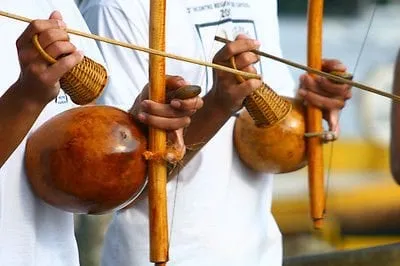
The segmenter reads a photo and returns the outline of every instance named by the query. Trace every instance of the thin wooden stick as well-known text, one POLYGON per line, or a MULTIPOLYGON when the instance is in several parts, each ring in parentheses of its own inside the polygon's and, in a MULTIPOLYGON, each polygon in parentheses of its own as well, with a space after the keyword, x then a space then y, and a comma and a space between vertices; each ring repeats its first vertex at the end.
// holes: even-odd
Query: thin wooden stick
MULTIPOLYGON (((166 186, 167 180, 167 168, 166 161, 162 160, 151 160, 148 167, 149 175, 149 209, 150 243, 150 261, 160 266, 165 265, 168 260, 168 252, 169 248, 168 235, 167 200, 166 186)), ((150 0, 150 7, 149 40, 149 46, 154 49, 161 51, 165 51, 165 22, 166 0, 150 0)), ((149 97, 152 100, 161 103, 165 102, 166 93, 165 88, 166 84, 165 77, 165 57, 151 54, 149 68, 149 80, 150 84, 149 97)), ((149 133, 149 150, 157 154, 164 154, 167 140, 165 130, 161 130, 150 126, 149 133)))
MULTIPOLYGON (((386 91, 376 89, 366 85, 350 80, 344 78, 330 73, 324 72, 314 68, 297 63, 283 58, 278 57, 262 51, 256 50, 251 51, 256 54, 291 66, 300 69, 304 70, 310 73, 325 77, 338 82, 347 84, 360 89, 389 98, 397 102, 400 102, 400 96, 385 92, 386 91)), ((226 44, 230 42, 230 40, 217 36, 216 35, 215 40, 226 44)))
MULTIPOLYGON (((323 161, 323 144, 322 140, 319 136, 307 137, 308 165, 309 188, 310 202, 310 210, 313 223, 315 229, 321 229, 323 225, 323 221, 325 210, 324 168, 323 161)), ((323 12, 323 0, 309 0, 308 5, 308 42, 307 46, 308 50, 307 54, 309 67, 320 70, 322 65, 322 34, 323 12)), ((307 105, 307 117, 306 122, 307 132, 323 132, 322 119, 322 111, 314 105, 307 105)))
MULTIPOLYGON (((155 49, 143 47, 136 45, 123 42, 109 38, 87 33, 80 31, 72 29, 66 29, 67 32, 71 34, 91 39, 115 45, 156 55, 173 59, 199 65, 206 66, 223 71, 249 78, 261 79, 262 77, 256 74, 237 70, 224 66, 195 59, 176 55, 155 49)), ((12 19, 29 23, 32 22, 32 19, 2 11, 0 9, 0 16, 6 17, 12 19)))

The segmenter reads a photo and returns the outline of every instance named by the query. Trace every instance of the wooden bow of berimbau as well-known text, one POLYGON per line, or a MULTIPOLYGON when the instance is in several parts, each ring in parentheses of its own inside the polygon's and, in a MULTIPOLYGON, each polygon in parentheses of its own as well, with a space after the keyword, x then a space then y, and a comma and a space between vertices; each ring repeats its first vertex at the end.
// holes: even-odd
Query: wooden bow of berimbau
MULTIPOLYGON (((224 66, 202 61, 196 59, 179 56, 165 52, 165 18, 166 0, 150 0, 150 48, 142 47, 101 36, 90 34, 72 29, 65 29, 68 33, 148 53, 150 54, 149 76, 150 80, 150 99, 160 103, 165 102, 165 57, 191 63, 210 67, 248 78, 260 78, 258 75, 241 71, 224 66)), ((149 198, 150 242, 150 260, 157 265, 165 265, 168 260, 168 251, 169 247, 168 236, 167 200, 166 192, 167 172, 165 160, 149 160, 148 174, 149 178, 149 198)), ((315 228, 321 228, 324 214, 325 198, 322 153, 322 111, 313 106, 308 106, 307 115, 307 132, 312 133, 307 142, 310 192, 310 209, 315 228)), ((368 86, 327 73, 321 72, 322 32, 323 0, 309 0, 308 19, 308 67, 258 50, 252 52, 294 67, 305 70, 312 74, 318 75, 368 91, 391 99, 400 102, 400 97, 368 86)), ((166 135, 164 131, 151 128, 149 134, 149 151, 156 154, 163 154, 166 149, 166 135)), ((276 156, 282 153, 281 141, 270 142, 275 140, 268 137, 266 133, 256 129, 258 133, 263 133, 263 139, 273 145, 279 145, 278 154, 261 159, 264 161, 278 158, 284 164, 288 163, 287 158, 276 156)), ((261 165, 269 168, 261 170, 254 167, 254 170, 273 173, 293 171, 303 165, 295 161, 284 171, 279 167, 271 170, 268 163, 261 165)), ((31 19, 14 14, 8 13, 0 10, 0 16, 30 23, 31 19)), ((297 132, 293 132, 293 137, 299 137, 304 143, 304 128, 297 132)), ((251 151, 255 151, 253 143, 249 143, 251 151)), ((298 160, 303 161, 302 151, 297 151, 301 156, 298 160)), ((219 38, 219 41, 228 42, 230 41, 219 38)), ((254 122, 247 127, 254 127, 254 122)), ((244 139, 248 141, 249 134, 244 139)), ((296 115, 300 119, 303 115, 296 115)), ((258 141, 255 146, 260 147, 258 141)), ((62 208, 62 206, 54 205, 56 207, 62 208)), ((282 133, 276 136, 281 137, 282 133)))
MULTIPOLYGON (((148 172, 149 184, 148 182, 149 212, 150 254, 150 261, 157 265, 165 265, 168 260, 169 253, 168 230, 167 201, 166 185, 167 181, 167 165, 165 160, 151 160, 149 163, 148 172)), ((158 50, 165 51, 165 36, 166 0, 150 0, 149 47, 158 50)), ((149 66, 149 81, 150 87, 149 96, 150 100, 161 103, 165 102, 166 95, 165 88, 166 83, 165 78, 165 57, 154 55, 150 55, 149 66)), ((149 150, 155 154, 159 153, 161 154, 165 153, 167 140, 165 131, 151 127, 149 129, 149 150)))
MULTIPOLYGON (((307 105, 307 112, 306 127, 308 133, 318 133, 307 138, 308 166, 310 204, 310 211, 313 222, 314 228, 319 229, 322 227, 325 210, 325 199, 324 176, 323 153, 323 144, 321 136, 323 130, 322 123, 322 112, 318 107, 311 105, 307 105)), ((309 67, 320 70, 322 65, 322 44, 323 12, 324 0, 309 0, 308 5, 308 29, 307 52, 307 63, 309 67)))

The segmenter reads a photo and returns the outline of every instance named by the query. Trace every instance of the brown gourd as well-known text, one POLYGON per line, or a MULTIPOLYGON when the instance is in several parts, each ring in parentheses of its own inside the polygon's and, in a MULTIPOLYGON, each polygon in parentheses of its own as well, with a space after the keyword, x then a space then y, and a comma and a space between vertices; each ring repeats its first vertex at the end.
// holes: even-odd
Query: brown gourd
POLYGON ((104 106, 87 106, 68 110, 50 119, 29 136, 26 144, 25 161, 27 175, 32 188, 36 195, 48 203, 63 210, 78 213, 98 214, 123 207, 134 199, 142 190, 146 182, 146 163, 142 155, 147 148, 147 143, 145 135, 135 123, 131 115, 116 108, 104 106))
MULTIPOLYGON (((277 174, 295 171, 304 167, 307 165, 307 160, 306 141, 305 137, 306 131, 306 109, 301 99, 288 98, 280 96, 264 83, 263 86, 255 90, 245 99, 244 104, 246 108, 241 111, 236 120, 233 134, 234 144, 239 156, 243 163, 253 170, 261 172, 277 174)), ((334 71, 330 73, 337 76, 350 80, 354 77, 350 73, 334 71)), ((340 84, 332 79, 331 81, 340 84)))
MULTIPOLYGON (((50 119, 29 135, 26 145, 25 154, 25 168, 28 180, 34 193, 47 203, 57 208, 74 213, 99 214, 123 208, 132 202, 143 190, 147 183, 147 164, 143 155, 147 149, 147 140, 141 126, 129 113, 113 107, 92 105, 74 108, 63 112, 50 119)), ((60 81, 61 86, 74 102, 81 105, 92 102, 100 95, 107 83, 107 73, 104 67, 89 58, 85 57, 82 61, 62 77, 60 81)), ((200 94, 201 90, 199 86, 186 85, 167 94, 168 99, 176 98, 183 99, 194 97, 200 94)), ((36 35, 33 41, 40 54, 51 63, 57 62, 41 48, 36 35)))
POLYGON ((255 171, 269 173, 283 173, 295 171, 307 165, 306 150, 306 145, 304 137, 305 130, 304 107, 300 100, 286 98, 285 100, 292 105, 291 110, 281 119, 276 123, 266 126, 257 126, 253 119, 247 110, 243 110, 236 119, 234 130, 234 143, 239 156, 243 163, 255 171))
POLYGON ((307 164, 306 151, 306 145, 304 137, 305 130, 304 107, 300 100, 281 97, 265 84, 255 91, 249 96, 245 100, 244 104, 247 109, 243 109, 235 121, 234 132, 233 131, 234 144, 240 158, 244 164, 253 170, 260 172, 271 173, 284 173, 294 171, 303 167, 307 164))

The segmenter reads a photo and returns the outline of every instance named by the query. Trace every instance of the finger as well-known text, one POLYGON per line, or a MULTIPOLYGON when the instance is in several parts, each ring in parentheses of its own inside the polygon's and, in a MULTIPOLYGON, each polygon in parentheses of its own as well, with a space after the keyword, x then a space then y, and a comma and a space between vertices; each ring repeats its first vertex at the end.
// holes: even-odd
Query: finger
POLYGON ((257 71, 257 69, 253 66, 255 65, 250 65, 246 67, 245 67, 239 70, 250 73, 255 73, 256 75, 257 71))
POLYGON ((326 119, 328 123, 330 134, 326 134, 324 137, 324 141, 333 141, 338 139, 340 131, 339 120, 339 118, 340 110, 337 109, 329 111, 326 119))
POLYGON ((237 35, 235 39, 235 40, 246 39, 251 39, 248 35, 241 33, 237 35))
POLYGON ((350 90, 351 86, 346 84, 340 84, 332 82, 329 80, 323 77, 318 77, 316 80, 319 85, 319 88, 324 91, 328 93, 334 97, 339 97, 346 98, 347 95, 348 97, 348 91, 350 90))
POLYGON ((165 104, 157 103, 153 101, 149 100, 144 100, 146 101, 141 102, 140 106, 141 110, 140 111, 148 114, 151 115, 168 118, 178 118, 192 115, 195 109, 187 110, 178 110, 171 107, 170 104, 165 104))
POLYGON ((67 41, 58 41, 47 47, 46 51, 52 58, 58 59, 63 56, 70 54, 76 51, 76 48, 71 42, 67 41))
POLYGON ((239 83, 238 89, 241 93, 247 96, 251 94, 254 90, 260 88, 263 84, 261 80, 255 79, 250 79, 243 82, 240 85, 239 83))
POLYGON ((42 48, 46 50, 48 46, 58 41, 69 41, 70 39, 68 34, 65 30, 59 29, 49 29, 42 32, 38 35, 38 39, 40 44, 42 48))
POLYGON ((204 103, 201 97, 197 97, 184 100, 176 99, 172 100, 170 104, 173 108, 184 111, 188 111, 192 113, 192 114, 203 106, 204 103))
MULTIPOLYGON (((308 90, 320 95, 327 97, 335 97, 339 96, 337 94, 333 94, 329 91, 325 90, 325 87, 319 84, 318 79, 319 81, 319 77, 314 78, 307 74, 305 74, 301 76, 301 87, 299 90, 299 95, 303 96, 304 92, 301 90, 308 90)), ((333 82, 332 85, 334 85, 333 82)))
POLYGON ((54 19, 63 20, 63 18, 60 12, 56 10, 52 12, 49 17, 50 19, 54 19))
POLYGON ((341 99, 331 98, 320 95, 308 90, 302 90, 303 94, 302 96, 304 100, 305 100, 307 104, 311 104, 321 109, 329 110, 336 109, 341 109, 344 107, 345 103, 343 99, 341 99))
POLYGON ((16 41, 17 48, 21 49, 22 48, 29 44, 31 44, 31 40, 33 36, 34 35, 49 29, 66 29, 66 25, 62 20, 56 19, 50 19, 46 20, 35 20, 31 22, 25 30, 16 41))
POLYGON ((258 49, 260 45, 260 42, 256 40, 250 39, 239 39, 225 45, 222 49, 218 51, 214 58, 214 61, 219 62, 227 61, 228 60, 233 56, 237 55, 244 52, 250 51, 254 49, 258 49))
POLYGON ((71 54, 61 58, 55 63, 48 67, 48 72, 47 70, 44 74, 46 79, 48 79, 53 82, 57 82, 63 75, 69 71, 83 59, 83 53, 80 51, 75 51, 75 52, 71 54))
POLYGON ((243 70, 242 69, 248 66, 256 63, 259 61, 260 57, 254 53, 250 52, 245 52, 235 56, 235 61, 237 69, 243 70))
POLYGON ((167 91, 172 91, 177 89, 183 86, 188 85, 188 84, 182 77, 178 76, 168 76, 167 74, 166 79, 166 87, 167 91))
POLYGON ((190 123, 190 118, 187 116, 179 118, 168 118, 156 116, 141 112, 141 113, 138 114, 137 119, 141 122, 150 126, 164 130, 178 130, 176 129, 187 127, 190 123))
MULTIPOLYGON (((187 85, 187 83, 182 77, 178 76, 166 75, 165 84, 166 82, 166 91, 173 91, 178 89, 183 86, 187 85)), ((144 100, 149 98, 149 84, 146 84, 141 93, 141 99, 144 100)))
POLYGON ((323 59, 322 62, 322 71, 327 72, 336 71, 343 72, 347 71, 347 67, 340 61, 336 59, 323 59))
POLYGON ((350 87, 349 89, 345 95, 344 99, 347 100, 352 98, 352 92, 350 87))
POLYGON ((186 147, 184 143, 183 132, 183 128, 179 128, 181 129, 170 131, 169 131, 167 135, 168 141, 167 153, 165 157, 167 161, 171 163, 175 163, 181 160, 184 156, 186 152, 186 147))
POLYGON ((339 123, 339 111, 341 110, 335 109, 330 111, 329 110, 327 120, 330 132, 331 131, 337 131, 337 130, 339 123))
POLYGON ((300 96, 304 96, 306 92, 302 91, 304 90, 308 90, 326 97, 327 97, 331 96, 326 92, 320 89, 318 84, 315 79, 311 76, 307 74, 303 74, 300 78, 300 85, 299 94, 300 96))
MULTIPOLYGON (((166 75, 166 90, 168 91, 166 92, 175 90, 183 86, 187 85, 186 81, 181 77, 179 76, 166 75)), ((147 83, 142 90, 142 91, 138 97, 136 98, 134 106, 135 106, 136 102, 138 103, 143 101, 149 99, 149 91, 150 87, 148 83, 147 83)))

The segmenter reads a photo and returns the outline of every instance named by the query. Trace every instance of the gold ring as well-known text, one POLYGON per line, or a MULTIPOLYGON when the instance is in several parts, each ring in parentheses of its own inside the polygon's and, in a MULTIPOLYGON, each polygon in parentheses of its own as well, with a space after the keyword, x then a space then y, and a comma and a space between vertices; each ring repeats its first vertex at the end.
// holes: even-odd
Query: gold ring
MULTIPOLYGON (((236 61, 235 63, 235 58, 233 55, 230 59, 230 62, 232 66, 235 70, 237 70, 236 61)), ((246 81, 246 79, 244 79, 241 75, 235 74, 235 78, 236 76, 237 81, 241 83, 246 81)))
POLYGON ((52 64, 56 63, 58 61, 55 59, 46 52, 41 46, 38 39, 38 34, 35 34, 32 38, 32 40, 33 44, 41 56, 48 62, 52 64))

